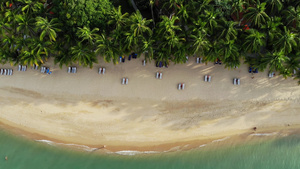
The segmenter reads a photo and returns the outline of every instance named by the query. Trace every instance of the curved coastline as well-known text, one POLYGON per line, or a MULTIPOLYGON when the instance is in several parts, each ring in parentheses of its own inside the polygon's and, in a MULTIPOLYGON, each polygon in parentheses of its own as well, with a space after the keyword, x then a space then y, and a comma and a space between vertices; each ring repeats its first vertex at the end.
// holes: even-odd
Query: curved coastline
POLYGON ((266 72, 258 73, 253 80, 245 65, 235 70, 226 70, 221 66, 197 64, 191 60, 183 65, 172 65, 168 68, 156 68, 152 63, 142 67, 141 58, 115 66, 109 63, 103 63, 98 66, 106 67, 107 73, 103 76, 97 74, 97 65, 92 69, 78 68, 78 74, 67 74, 65 66, 61 71, 57 65, 48 65, 53 71, 53 75, 45 75, 30 69, 26 72, 15 72, 12 77, 0 77, 1 102, 0 119, 3 124, 19 129, 19 133, 25 132, 31 138, 39 140, 49 140, 63 144, 83 145, 100 147, 106 145, 108 150, 115 152, 121 152, 126 150, 159 152, 168 150, 173 147, 186 145, 190 143, 195 147, 207 144, 207 141, 222 139, 247 132, 252 132, 253 127, 258 127, 257 135, 265 130, 276 133, 278 129, 298 127, 300 119, 300 108, 299 104, 300 90, 295 80, 278 77, 269 79, 266 72), (243 83, 239 86, 235 86, 231 83, 231 79, 239 76, 243 83), (213 76, 211 84, 204 82, 202 78, 206 73, 213 76), (186 89, 182 91, 177 91, 176 84, 181 82, 186 82, 186 89), (123 77, 129 77, 130 81, 128 86, 123 86, 119 80, 123 77), (157 71, 164 72, 163 80, 154 79, 157 71))

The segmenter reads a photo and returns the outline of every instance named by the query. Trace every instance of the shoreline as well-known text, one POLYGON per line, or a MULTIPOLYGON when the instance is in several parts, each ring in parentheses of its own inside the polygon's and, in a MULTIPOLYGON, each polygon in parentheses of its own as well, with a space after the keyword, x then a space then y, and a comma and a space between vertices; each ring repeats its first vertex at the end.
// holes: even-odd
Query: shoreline
MULTIPOLYGON (((29 68, 26 72, 19 72, 15 71, 13 76, 0 76, 0 83, 0 122, 21 131, 36 140, 50 140, 56 142, 101 147, 106 144, 106 149, 113 151, 130 149, 135 150, 167 150, 178 145, 183 147, 187 143, 198 145, 205 144, 205 140, 221 139, 225 137, 251 132, 253 127, 257 127, 259 132, 268 129, 292 128, 300 125, 300 90, 295 79, 285 79, 279 76, 268 78, 266 72, 261 72, 252 79, 252 75, 247 72, 247 66, 243 65, 235 70, 224 70, 223 66, 208 64, 197 64, 191 60, 183 65, 172 65, 167 68, 155 68, 154 63, 143 66, 140 58, 120 65, 114 65, 110 63, 102 63, 92 69, 79 67, 76 74, 68 74, 64 66, 62 70, 56 65, 50 64, 51 60, 45 64, 54 72, 50 75, 42 74, 38 71, 29 68), (241 86, 232 85, 232 78, 241 77, 241 86), (182 82, 186 83, 186 90, 178 91, 176 85, 182 82), (206 73, 212 76, 212 83, 204 82, 203 77, 206 73), (98 67, 106 67, 106 74, 100 76, 97 72, 98 67), (121 77, 129 77, 129 85, 121 85, 121 77), (163 79, 154 79, 157 71, 163 72, 163 79)), ((12 67, 8 65, 4 67, 12 67)))
POLYGON ((39 142, 46 145, 47 144, 59 148, 65 148, 77 151, 92 152, 98 154, 104 154, 127 155, 158 154, 163 153, 168 153, 184 151, 198 150, 204 147, 211 149, 211 148, 218 149, 218 147, 226 148, 228 146, 237 145, 241 145, 247 143, 255 143, 259 141, 265 141, 285 137, 296 134, 300 134, 300 125, 292 126, 276 127, 272 127, 258 130, 258 131, 251 130, 237 133, 230 135, 221 135, 209 138, 203 139, 196 139, 187 141, 179 142, 173 142, 156 145, 148 146, 126 146, 118 145, 120 146, 94 145, 87 145, 72 143, 57 139, 48 137, 37 133, 32 133, 13 126, 8 125, 1 122, 0 125, 0 129, 4 130, 4 131, 27 140, 35 142, 39 142))

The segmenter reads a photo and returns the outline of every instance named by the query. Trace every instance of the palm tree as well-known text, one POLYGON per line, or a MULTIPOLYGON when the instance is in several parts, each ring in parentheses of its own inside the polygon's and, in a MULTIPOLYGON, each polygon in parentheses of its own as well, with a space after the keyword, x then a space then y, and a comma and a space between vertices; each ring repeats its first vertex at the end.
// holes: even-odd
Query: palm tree
POLYGON ((251 6, 247 8, 247 12, 244 17, 249 21, 258 27, 260 27, 266 23, 269 19, 269 17, 267 13, 265 11, 266 7, 266 2, 260 3, 260 1, 258 0, 256 4, 256 7, 253 7, 251 6))
POLYGON ((96 53, 100 54, 100 55, 104 56, 104 60, 107 62, 111 62, 109 61, 113 60, 113 63, 116 64, 118 63, 118 57, 121 55, 120 48, 119 48, 114 44, 114 40, 111 38, 107 38, 103 33, 97 40, 96 42, 98 46, 97 45, 96 53))
POLYGON ((295 25, 299 30, 300 26, 300 6, 296 7, 292 6, 289 6, 288 9, 283 11, 283 13, 286 19, 286 23, 289 25, 293 26, 294 23, 295 25))
POLYGON ((276 52, 268 52, 265 57, 262 57, 261 60, 261 64, 259 65, 266 67, 268 64, 269 66, 269 70, 272 71, 282 71, 284 68, 284 63, 288 61, 289 59, 285 54, 283 50, 276 52))
POLYGON ((158 34, 161 35, 165 34, 166 33, 175 33, 175 31, 181 31, 181 29, 178 25, 174 25, 176 24, 174 23, 180 19, 176 16, 172 16, 174 17, 169 18, 166 16, 161 16, 162 21, 159 23, 158 34))
POLYGON ((82 41, 87 40, 90 44, 90 45, 94 44, 95 41, 97 36, 98 36, 97 32, 99 31, 99 28, 94 28, 93 30, 89 30, 91 29, 85 26, 82 28, 78 27, 76 34, 78 37, 82 39, 82 41))
POLYGON ((244 0, 232 0, 232 14, 234 13, 237 17, 238 21, 239 20, 243 18, 239 18, 239 13, 240 13, 244 11, 245 11, 246 5, 247 7, 247 2, 244 0))
POLYGON ((114 28, 118 28, 117 29, 122 27, 125 26, 126 26, 128 19, 129 14, 127 12, 123 14, 122 15, 121 6, 119 6, 117 10, 115 7, 112 13, 111 18, 108 22, 109 25, 114 25, 114 28))
POLYGON ((62 25, 57 18, 51 19, 51 20, 49 23, 48 18, 37 17, 36 20, 36 26, 38 31, 41 31, 40 38, 41 42, 47 34, 49 37, 50 41, 56 41, 57 32, 59 32, 61 31, 60 26, 62 26, 62 25))
POLYGON ((22 35, 25 35, 30 36, 35 35, 35 30, 34 32, 35 26, 35 19, 32 17, 26 14, 24 15, 19 15, 15 16, 17 17, 18 28, 17 26, 17 32, 22 33, 24 34, 22 35))
POLYGON ((237 35, 238 33, 236 28, 234 27, 236 27, 238 23, 233 21, 228 21, 223 18, 221 21, 221 23, 218 29, 219 29, 219 39, 225 39, 227 41, 233 40, 237 39, 237 35))
POLYGON ((136 37, 142 35, 144 35, 144 33, 148 34, 150 37, 152 34, 152 30, 147 26, 152 22, 151 18, 150 20, 148 20, 142 17, 141 13, 138 11, 137 11, 131 15, 130 18, 130 25, 131 23, 130 29, 133 33, 133 36, 136 37))
MULTIPOLYGON (((228 41, 222 40, 220 42, 221 46, 218 52, 218 53, 223 57, 219 59, 223 59, 225 64, 226 64, 225 60, 238 60, 239 62, 240 56, 239 47, 236 43, 236 41, 232 40, 228 41)), ((227 64, 230 65, 232 64, 227 64)))
POLYGON ((274 48, 278 51, 281 50, 286 54, 290 53, 293 49, 297 47, 297 42, 299 42, 299 38, 297 33, 294 33, 289 30, 284 26, 284 31, 282 33, 278 33, 275 37, 273 44, 274 44, 274 48))
POLYGON ((145 58, 149 60, 152 60, 154 55, 154 46, 155 40, 151 37, 147 39, 144 39, 143 41, 142 52, 145 53, 145 58))
POLYGON ((219 12, 212 10, 205 10, 203 15, 202 13, 201 19, 202 17, 204 21, 207 22, 207 26, 209 31, 210 36, 211 35, 215 32, 214 31, 218 26, 217 19, 215 18, 218 18, 219 14, 219 12))
POLYGON ((83 67, 90 66, 88 67, 92 68, 94 63, 98 63, 95 52, 88 46, 83 46, 81 42, 78 42, 76 46, 72 46, 71 49, 70 53, 72 57, 72 61, 75 63, 78 63, 80 65, 85 66, 83 67))
POLYGON ((42 3, 38 1, 28 0, 17 0, 22 3, 23 3, 22 12, 25 12, 27 14, 32 14, 36 13, 41 12, 41 11, 44 7, 42 3))
POLYGON ((259 32, 259 31, 255 29, 251 29, 246 31, 247 34, 243 44, 243 49, 244 47, 245 52, 255 53, 260 52, 261 48, 266 46, 266 37, 265 33, 259 32))
POLYGON ((190 35, 190 36, 192 43, 192 52, 193 56, 195 54, 200 55, 204 55, 205 52, 208 51, 211 45, 210 46, 210 42, 207 38, 206 34, 201 31, 196 31, 195 33, 190 35))
POLYGON ((280 11, 281 11, 282 7, 283 9, 283 3, 281 2, 285 0, 267 0, 267 6, 270 10, 270 12, 275 14, 280 11))
POLYGON ((39 62, 44 63, 44 60, 48 60, 47 59, 49 55, 52 51, 53 50, 51 41, 42 40, 34 38, 35 39, 31 39, 31 42, 28 48, 29 48, 31 54, 36 55, 36 57, 41 56, 42 59, 38 60, 35 64, 39 61, 39 62))

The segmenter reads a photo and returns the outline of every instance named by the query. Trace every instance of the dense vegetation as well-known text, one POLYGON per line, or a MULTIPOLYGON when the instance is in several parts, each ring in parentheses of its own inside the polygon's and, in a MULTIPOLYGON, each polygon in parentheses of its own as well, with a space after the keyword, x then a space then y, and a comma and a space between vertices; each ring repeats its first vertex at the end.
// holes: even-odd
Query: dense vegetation
MULTIPOLYGON (((61 66, 75 63, 91 67, 98 61, 97 56, 103 57, 106 62, 112 61, 117 64, 119 56, 135 51, 139 54, 145 53, 145 59, 178 63, 185 63, 186 55, 193 56, 201 56, 207 62, 214 62, 217 58, 222 60, 225 66, 229 68, 239 67, 241 60, 262 70, 269 69, 273 71, 277 71, 285 77, 291 76, 300 66, 300 30, 300 0, 162 0, 158 1, 152 0, 135 0, 137 4, 149 5, 153 18, 144 18, 139 11, 130 14, 121 11, 121 7, 114 7, 109 0, 87 0, 83 1, 65 0, 52 0, 45 3, 46 0, 2 0, 0 3, 1 7, 0 16, 0 62, 15 64, 43 64, 50 56, 55 58, 55 62, 61 66)), ((297 71, 296 77, 300 79, 300 71, 297 71)))

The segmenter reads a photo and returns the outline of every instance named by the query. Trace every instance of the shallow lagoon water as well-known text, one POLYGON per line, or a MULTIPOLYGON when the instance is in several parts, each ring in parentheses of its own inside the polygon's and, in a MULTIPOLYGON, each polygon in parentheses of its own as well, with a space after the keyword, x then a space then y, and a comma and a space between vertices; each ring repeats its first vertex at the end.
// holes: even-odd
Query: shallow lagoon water
POLYGON ((192 169, 196 168, 207 169, 251 169, 255 168, 260 169, 300 169, 300 136, 296 134, 284 137, 262 141, 248 142, 244 144, 234 144, 230 145, 230 143, 225 146, 204 146, 193 150, 151 154, 140 154, 131 156, 127 156, 115 154, 101 154, 93 152, 83 152, 50 145, 43 143, 27 140, 21 137, 13 136, 4 131, 0 131, 0 169, 89 169, 118 169, 122 168, 127 169, 165 169, 169 168, 176 169, 192 169), (5 156, 8 156, 8 161, 4 160, 5 156))

